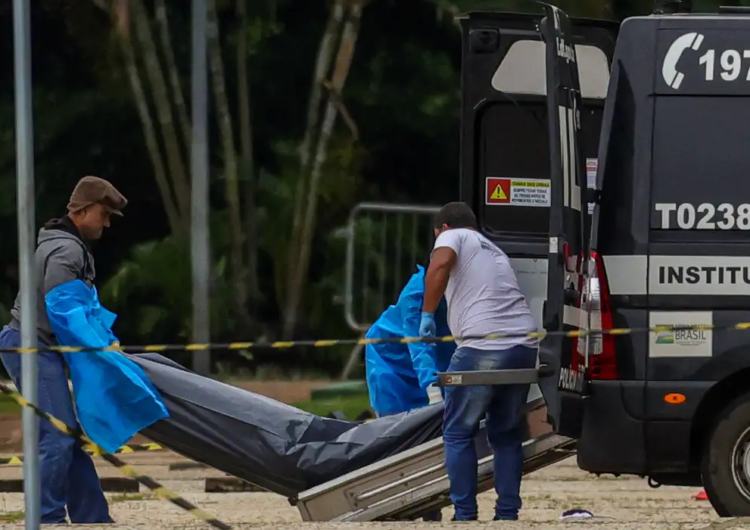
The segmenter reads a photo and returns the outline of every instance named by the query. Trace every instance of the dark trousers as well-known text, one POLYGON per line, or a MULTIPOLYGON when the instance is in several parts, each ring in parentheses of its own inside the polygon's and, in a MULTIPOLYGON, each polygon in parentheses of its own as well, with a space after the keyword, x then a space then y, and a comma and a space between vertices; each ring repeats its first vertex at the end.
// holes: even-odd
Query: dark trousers
MULTIPOLYGON (((41 491, 41 524, 60 524, 66 522, 66 508, 72 524, 96 523, 111 523, 108 506, 92 459, 75 439, 58 431, 46 420, 40 418, 40 435, 39 444, 41 491)), ((39 398, 38 407, 71 427, 76 427, 78 423, 61 356, 53 352, 39 353, 38 361, 39 377, 39 398)), ((21 391, 21 353, 1 353, 2 362, 16 386, 21 391)), ((0 333, 0 348, 16 348, 21 346, 20 332, 5 326, 0 333)))
MULTIPOLYGON (((446 390, 443 432, 446 466, 450 480, 450 495, 455 508, 455 520, 473 520, 477 518, 477 454, 474 441, 482 419, 486 418, 487 437, 494 454, 494 480, 497 497, 495 512, 495 520, 516 520, 521 506, 520 490, 523 462, 522 441, 524 430, 524 411, 530 384, 496 386, 447 386, 446 390)), ((448 372, 535 368, 537 351, 529 347, 518 346, 505 350, 479 350, 471 348, 458 348, 454 354, 448 372)))

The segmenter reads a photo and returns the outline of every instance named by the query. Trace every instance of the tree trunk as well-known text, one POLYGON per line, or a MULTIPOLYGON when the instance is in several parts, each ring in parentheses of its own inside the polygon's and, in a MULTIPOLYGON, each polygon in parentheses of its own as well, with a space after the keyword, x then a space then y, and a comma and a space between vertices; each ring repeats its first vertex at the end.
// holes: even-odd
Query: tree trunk
POLYGON ((137 35, 144 52, 144 65, 151 85, 158 118, 165 144, 166 156, 177 198, 177 202, 182 218, 190 219, 190 192, 185 161, 180 151, 168 93, 163 72, 158 60, 157 51, 151 31, 148 14, 141 0, 133 0, 131 5, 137 35))
POLYGON ((230 221, 230 258, 235 309, 243 327, 251 325, 246 305, 248 297, 243 260, 243 245, 242 222, 240 208, 239 178, 238 163, 230 112, 226 90, 226 86, 221 51, 218 22, 214 0, 209 0, 207 12, 208 18, 208 51, 216 111, 224 157, 225 171, 225 194, 229 209, 230 221))
POLYGON ((295 195, 292 228, 289 249, 287 255, 288 265, 286 296, 290 293, 294 279, 297 274, 298 258, 300 254, 300 242, 304 209, 304 199, 307 189, 307 184, 309 172, 309 163, 312 156, 312 148, 319 122, 323 92, 323 84, 328 77, 336 50, 336 44, 340 37, 344 14, 344 0, 337 0, 331 10, 325 32, 319 45, 313 80, 309 96, 306 125, 303 139, 299 148, 300 168, 295 195))
POLYGON ((160 35, 162 47, 164 51, 171 89, 179 123, 184 139, 185 152, 189 153, 192 142, 191 133, 191 126, 187 111, 178 69, 176 63, 174 52, 171 42, 171 34, 165 0, 156 0, 155 5, 156 18, 160 27, 160 35))
POLYGON ((299 264, 293 279, 287 299, 287 305, 285 313, 284 336, 288 339, 293 334, 297 324, 297 319, 304 281, 307 276, 316 216, 319 183, 328 152, 328 146, 335 124, 338 111, 338 104, 350 70, 360 26, 363 4, 363 0, 352 0, 342 34, 333 74, 331 90, 328 95, 324 117, 317 145, 310 178, 310 186, 305 203, 307 207, 304 218, 299 256, 299 264))
POLYGON ((128 80, 132 91, 137 112, 142 125, 146 147, 154 170, 154 175, 162 200, 172 234, 185 236, 187 219, 181 215, 169 182, 153 121, 151 117, 146 94, 138 68, 134 48, 130 39, 130 0, 114 0, 110 6, 105 0, 92 0, 92 3, 110 15, 114 26, 117 31, 119 41, 125 64, 128 80))
POLYGON ((246 264, 248 275, 248 285, 251 301, 251 314, 255 314, 255 308, 259 298, 259 287, 257 263, 258 251, 256 209, 256 184, 250 100, 249 78, 247 65, 248 55, 247 38, 249 30, 247 16, 247 0, 237 0, 236 9, 239 25, 239 30, 237 46, 237 83, 240 132, 240 150, 242 162, 241 166, 245 179, 245 218, 244 223, 246 238, 246 264))
POLYGON ((135 58, 135 53, 131 42, 127 36, 122 36, 120 40, 121 47, 125 61, 126 70, 137 110, 143 129, 145 143, 154 171, 154 175, 167 216, 171 232, 176 235, 184 235, 186 231, 186 218, 180 215, 168 180, 153 121, 149 109, 146 95, 135 58))

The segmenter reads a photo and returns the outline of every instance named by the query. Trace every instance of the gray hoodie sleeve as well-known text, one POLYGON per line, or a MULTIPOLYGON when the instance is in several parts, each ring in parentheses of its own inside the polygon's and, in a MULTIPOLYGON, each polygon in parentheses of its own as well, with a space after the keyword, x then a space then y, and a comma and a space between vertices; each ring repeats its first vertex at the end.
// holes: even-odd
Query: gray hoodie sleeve
POLYGON ((78 279, 82 277, 85 264, 83 253, 84 251, 79 244, 74 241, 66 240, 61 240, 56 247, 46 256, 46 265, 44 269, 44 275, 43 286, 45 295, 51 290, 64 283, 78 279))

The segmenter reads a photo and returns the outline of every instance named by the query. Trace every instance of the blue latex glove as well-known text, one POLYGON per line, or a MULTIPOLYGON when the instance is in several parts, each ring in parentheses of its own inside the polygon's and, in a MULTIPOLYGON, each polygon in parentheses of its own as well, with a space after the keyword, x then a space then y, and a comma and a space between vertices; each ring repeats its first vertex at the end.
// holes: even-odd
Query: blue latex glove
POLYGON ((434 313, 422 312, 419 330, 419 337, 435 337, 436 332, 436 328, 435 317, 434 313))

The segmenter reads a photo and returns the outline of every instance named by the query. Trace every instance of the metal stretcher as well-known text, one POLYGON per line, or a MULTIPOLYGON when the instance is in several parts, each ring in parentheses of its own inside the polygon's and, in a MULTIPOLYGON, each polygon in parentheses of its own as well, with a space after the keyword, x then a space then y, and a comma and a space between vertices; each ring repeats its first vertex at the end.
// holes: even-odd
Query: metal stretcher
MULTIPOLYGON (((444 464, 443 443, 441 437, 303 492, 289 502, 298 507, 304 521, 364 522, 380 520, 414 520, 430 512, 450 505, 449 483, 444 464)), ((553 433, 546 421, 546 407, 541 397, 528 402, 526 414, 529 426, 524 446, 524 475, 567 458, 575 453, 576 441, 553 433)), ((478 461, 478 493, 493 488, 493 457, 483 426, 476 438, 478 461)), ((517 372, 513 382, 520 383, 517 372)))

